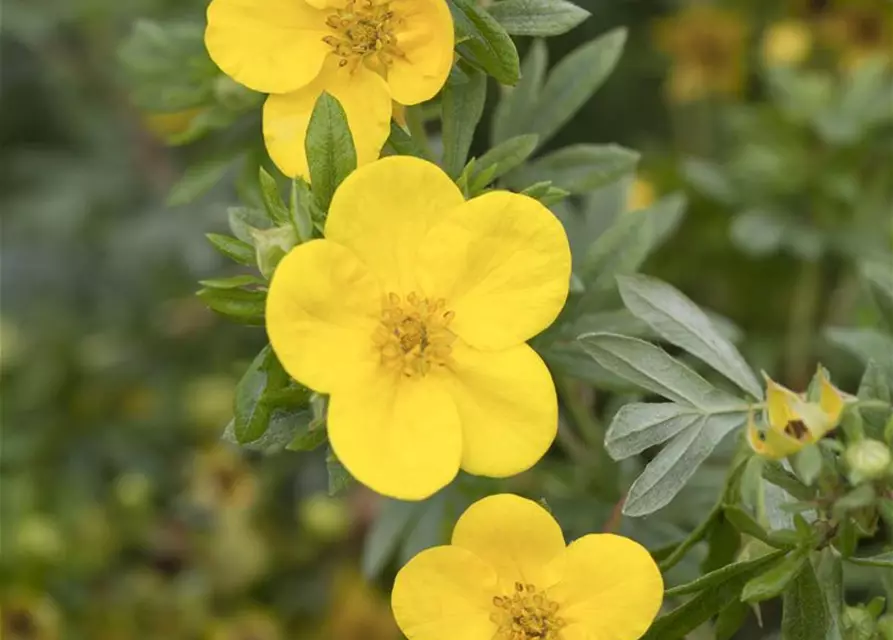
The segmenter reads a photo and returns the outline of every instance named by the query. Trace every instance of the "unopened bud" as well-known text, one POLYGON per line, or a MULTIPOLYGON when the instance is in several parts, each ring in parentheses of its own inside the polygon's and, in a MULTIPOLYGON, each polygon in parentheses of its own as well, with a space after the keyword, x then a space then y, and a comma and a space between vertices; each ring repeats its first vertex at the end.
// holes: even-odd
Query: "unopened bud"
POLYGON ((891 460, 891 453, 888 447, 882 442, 871 439, 866 439, 848 446, 845 453, 845 459, 851 471, 851 481, 858 482, 865 479, 875 479, 885 476, 889 471, 891 460))

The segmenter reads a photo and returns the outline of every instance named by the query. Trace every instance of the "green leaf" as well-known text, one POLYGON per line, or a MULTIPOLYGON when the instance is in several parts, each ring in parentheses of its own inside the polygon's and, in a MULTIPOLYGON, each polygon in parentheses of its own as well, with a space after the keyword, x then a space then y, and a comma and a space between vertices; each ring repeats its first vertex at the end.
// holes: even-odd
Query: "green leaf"
POLYGON ((604 368, 585 352, 578 341, 566 342, 558 342, 536 349, 548 364, 550 368, 565 376, 587 382, 598 389, 609 390, 625 393, 636 392, 636 387, 611 371, 604 368))
POLYGON ((400 565, 404 566, 414 557, 426 549, 449 542, 449 530, 445 527, 447 500, 448 491, 442 491, 420 503, 420 513, 416 521, 412 524, 400 549, 398 560, 400 565))
POLYGON ((637 454, 653 446, 663 443, 695 423, 702 417, 702 413, 689 407, 671 403, 630 403, 621 407, 614 417, 605 436, 605 448, 614 460, 622 460, 637 454))
POLYGON ((640 157, 637 152, 612 144, 601 145, 591 144, 576 144, 553 152, 537 160, 510 177, 513 184, 523 184, 535 180, 548 180, 572 193, 580 194, 594 191, 625 176, 634 173, 640 157))
POLYGON ((370 580, 377 578, 393 557, 397 549, 413 519, 417 514, 422 503, 400 501, 392 499, 384 499, 377 516, 364 540, 362 556, 362 570, 365 577, 370 580))
POLYGON ((513 133, 535 133, 539 135, 540 146, 544 144, 565 125, 602 85, 618 63, 623 50, 627 35, 626 30, 619 27, 581 46, 562 59, 549 74, 535 110, 529 114, 525 128, 513 133))
POLYGON ((816 490, 809 487, 801 482, 795 475, 784 469, 780 463, 773 461, 766 461, 763 466, 762 473, 764 479, 774 485, 779 487, 798 500, 808 501, 814 499, 816 490))
POLYGON ((266 212, 256 209, 248 207, 230 207, 227 211, 230 230, 237 239, 250 244, 253 240, 251 233, 253 229, 264 229, 269 228, 271 221, 266 212))
POLYGON ((742 426, 745 419, 744 413, 706 415, 674 437, 646 467, 630 488, 622 510, 625 515, 635 517, 647 515, 667 505, 678 493, 726 435, 730 432, 742 426))
POLYGON ((873 299, 888 329, 893 331, 893 264, 872 263, 863 265, 862 270, 863 277, 867 283, 873 299))
POLYGON ((800 571, 784 593, 783 603, 782 640, 842 640, 842 636, 829 609, 829 604, 825 597, 822 587, 817 578, 813 563, 804 563, 800 571))
POLYGON ((263 436, 269 425, 272 407, 266 396, 269 392, 282 389, 288 383, 288 378, 271 347, 267 345, 255 358, 237 385, 234 404, 234 433, 240 444, 253 442, 263 436))
POLYGON ((486 75, 474 69, 462 70, 458 67, 454 67, 443 89, 441 104, 442 115, 443 163, 444 170, 454 179, 458 178, 466 162, 476 127, 482 115, 486 96, 486 75))
POLYGON ((857 565, 864 566, 886 568, 893 568, 893 551, 888 551, 873 556, 861 557, 852 556, 846 559, 849 562, 857 565))
POLYGON ((392 121, 391 124, 391 131, 387 143, 398 155, 405 155, 428 159, 428 155, 423 147, 408 133, 398 124, 392 121))
POLYGON ((877 496, 873 485, 869 484, 863 484, 850 491, 834 503, 834 510, 836 514, 843 514, 847 512, 857 510, 874 504, 877 496))
POLYGON ((667 589, 665 595, 669 597, 673 597, 707 591, 714 589, 736 579, 746 576, 740 583, 740 588, 753 577, 760 574, 763 570, 777 562, 787 554, 787 550, 776 550, 751 560, 744 560, 730 564, 705 574, 688 583, 667 589))
POLYGON ((789 553, 783 560, 766 571, 747 582, 742 591, 741 600, 750 603, 755 603, 778 597, 796 577, 801 570, 804 564, 808 562, 808 550, 798 549, 789 553))
POLYGON ((747 411, 747 403, 716 388, 683 363, 673 358, 660 348, 642 340, 609 333, 584 334, 579 339, 584 349, 603 367, 612 371, 636 385, 679 404, 697 408, 703 413, 729 412, 742 414, 747 411))
POLYGON ((213 233, 209 233, 205 236, 217 250, 225 256, 240 264, 251 266, 255 266, 255 250, 253 246, 247 242, 225 235, 213 233))
POLYGON ((691 158, 682 162, 681 168, 686 179, 698 192, 721 203, 729 205, 735 204, 738 200, 736 191, 727 174, 719 165, 705 160, 691 158))
POLYGON ((345 177, 357 167, 356 151, 344 110, 338 100, 324 91, 317 100, 308 125, 305 146, 309 167, 313 192, 321 208, 327 210, 335 190, 345 177))
POLYGON ((772 546, 778 546, 770 537, 769 534, 763 526, 749 513, 739 506, 735 505, 726 505, 724 509, 725 516, 740 533, 751 536, 772 546))
POLYGON ((641 640, 682 640, 689 633, 707 621, 718 612, 739 599, 741 590, 748 580, 786 552, 778 551, 755 560, 733 564, 705 575, 691 583, 667 591, 667 595, 678 595, 689 593, 698 594, 675 609, 659 617, 641 640))
POLYGON ((543 37, 560 35, 574 28, 590 16, 590 12, 565 0, 503 0, 489 6, 489 12, 505 29, 510 35, 543 37))
POLYGON ((521 192, 523 194, 538 200, 543 204, 547 206, 554 204, 563 200, 571 194, 567 191, 554 186, 548 181, 544 181, 532 185, 521 192))
POLYGON ((820 449, 817 445, 807 445, 794 456, 792 461, 795 472, 805 485, 812 486, 818 478, 821 472, 823 461, 820 449))
MULTIPOLYGON (((285 448, 290 451, 312 451, 316 449, 327 441, 327 433, 325 428, 320 424, 315 424, 312 419, 308 419, 305 427, 297 430, 289 443, 285 448)), ((308 412, 308 418, 310 417, 308 412)))
POLYGON ((326 458, 326 463, 328 482, 328 492, 330 496, 334 496, 343 492, 353 484, 354 480, 335 454, 333 450, 329 449, 326 458))
POLYGON ((506 142, 509 138, 528 133, 525 129, 526 123, 532 118, 531 114, 536 110, 541 94, 548 62, 548 54, 546 46, 541 40, 534 40, 524 60, 521 70, 521 78, 515 87, 502 87, 502 96, 495 109, 491 124, 493 145, 506 142))
MULTIPOLYGON (((262 436, 253 442, 241 444, 245 449, 270 455, 282 452, 312 418, 312 414, 307 408, 277 408, 272 411, 267 429, 262 436)), ((234 419, 227 426, 222 439, 233 444, 240 444, 234 433, 234 419)))
MULTIPOLYGON (((721 504, 717 502, 703 521, 684 539, 680 542, 672 547, 670 551, 666 553, 665 557, 659 559, 656 557, 659 562, 659 567, 664 574, 681 561, 686 554, 696 545, 706 538, 713 528, 716 522, 722 517, 721 504)), ((651 556, 655 556, 654 551, 651 556)))
MULTIPOLYGON (((893 353, 893 338, 878 331, 869 329, 833 327, 825 329, 825 335, 829 341, 847 351, 856 357, 865 365, 880 354, 886 354, 893 353)), ((889 387, 893 390, 893 358, 886 358, 882 360, 876 360, 876 364, 882 368, 889 387)))
MULTIPOLYGON (((893 392, 888 384, 883 370, 876 360, 870 359, 867 364, 865 371, 861 380, 857 394, 858 400, 879 400, 890 404, 893 400, 893 392)), ((860 409, 866 425, 869 437, 880 440, 885 440, 884 429, 893 409, 878 409, 865 407, 860 409)))
POLYGON ((730 603, 719 612, 714 628, 715 640, 731 640, 743 625, 745 621, 750 608, 747 604, 740 601, 735 601, 730 603))
POLYGON ((203 288, 195 294, 210 308, 214 311, 240 323, 255 325, 262 325, 264 320, 266 292, 257 290, 250 291, 242 289, 221 289, 203 288))
POLYGON ((742 389, 760 400, 763 396, 762 387, 748 365, 735 347, 720 335, 709 318, 692 301, 668 284, 646 276, 618 276, 619 290, 625 305, 631 312, 650 326, 667 341, 691 353, 734 382, 742 389))
POLYGON ((465 60, 487 72, 502 84, 513 85, 520 79, 519 58, 514 43, 503 27, 491 15, 472 0, 449 0, 449 6, 453 15, 458 43, 456 49, 465 60))
POLYGON ((202 286, 213 289, 235 289, 250 285, 266 285, 265 281, 255 276, 246 274, 247 275, 240 275, 224 278, 209 279, 198 281, 202 286))
POLYGON ((471 193, 478 193, 491 182, 503 176, 523 163, 534 151, 538 142, 538 136, 531 134, 512 137, 497 145, 478 158, 471 176, 470 189, 471 193), (487 175, 487 181, 482 180, 483 175, 487 175), (492 173, 487 173, 492 169, 492 173))
POLYGON ((292 179, 288 216, 295 231, 299 242, 306 242, 312 238, 314 226, 314 218, 322 216, 318 210, 310 186, 302 178, 292 179))
POLYGON ((221 181, 235 159, 230 156, 220 158, 212 158, 190 166, 186 170, 184 174, 172 187, 168 195, 167 206, 178 206, 190 203, 203 195, 221 181))
POLYGON ((261 197, 265 208, 271 219, 276 223, 285 223, 289 221, 289 213, 283 200, 280 191, 278 183, 275 178, 271 175, 262 167, 259 168, 259 182, 261 197))

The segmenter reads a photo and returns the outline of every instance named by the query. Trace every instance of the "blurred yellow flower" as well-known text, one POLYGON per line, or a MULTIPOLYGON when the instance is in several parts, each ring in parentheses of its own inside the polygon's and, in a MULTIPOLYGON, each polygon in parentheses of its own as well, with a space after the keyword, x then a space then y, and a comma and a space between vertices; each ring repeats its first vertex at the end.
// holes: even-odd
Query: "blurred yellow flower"
POLYGON ((676 103, 685 103, 699 100, 712 96, 736 96, 742 91, 745 78, 745 62, 747 27, 741 17, 735 13, 705 4, 695 4, 674 16, 663 20, 657 26, 655 36, 657 47, 673 58, 669 81, 666 88, 669 101, 676 103))
POLYGON ((198 452, 192 461, 190 494, 193 502, 199 506, 210 510, 227 509, 244 509, 253 506, 257 495, 257 481, 251 469, 239 453, 220 444, 211 449, 198 452))
POLYGON ((328 617, 319 640, 397 640, 401 637, 385 597, 366 582, 361 575, 354 570, 343 570, 336 576, 333 589, 333 597, 328 617))
POLYGON ((404 105, 414 105, 434 97, 444 84, 453 62, 454 30, 450 12, 445 0, 270 0, 260 3, 250 0, 213 0, 208 10, 208 25, 204 41, 213 60, 229 77, 254 90, 270 94, 264 108, 264 137, 271 157, 286 175, 309 177, 303 139, 318 96, 325 91, 337 98, 344 108, 355 143, 359 165, 376 159, 389 134, 393 100, 404 105))
POLYGON ((325 238, 297 246, 280 263, 270 284, 265 321, 272 346, 289 375, 308 387, 331 395, 328 412, 328 434, 334 451, 354 477, 379 493, 403 499, 424 499, 450 482, 461 468, 473 474, 502 477, 516 474, 534 465, 552 444, 557 428, 557 404, 553 382, 544 362, 525 342, 551 324, 563 307, 569 289, 570 253, 566 233, 557 218, 534 198, 497 190, 465 202, 460 190, 441 169, 416 157, 394 156, 362 167, 349 176, 335 193, 326 224, 325 238))
POLYGON ((654 184, 645 178, 638 176, 634 180, 628 192, 626 206, 626 211, 637 211, 648 208, 655 202, 657 193, 654 184))
POLYGON ((206 111, 207 107, 197 107, 171 112, 151 112, 144 114, 144 121, 148 130, 152 133, 161 138, 167 140, 171 139, 188 131, 197 117, 201 115, 206 111))
POLYGON ((820 368, 816 375, 816 380, 818 387, 817 401, 810 401, 766 377, 767 385, 766 425, 760 428, 755 424, 752 412, 748 421, 748 441, 755 452, 770 459, 781 459, 796 453, 806 445, 816 443, 838 424, 845 402, 843 394, 829 381, 824 370, 820 368))
POLYGON ((630 539, 610 534, 589 534, 566 546, 559 525, 540 505, 517 496, 505 494, 488 497, 472 505, 460 518, 454 530, 451 545, 432 548, 417 555, 397 574, 391 602, 398 625, 409 640, 548 640, 594 638, 601 640, 637 640, 649 628, 661 605, 663 594, 663 577, 648 551, 630 539))
POLYGON ((16 594, 3 601, 0 607, 0 637, 4 640, 57 640, 60 636, 60 626, 59 613, 54 602, 47 597, 33 594, 16 594))
POLYGON ((825 43, 840 54, 841 65, 845 68, 854 68, 870 58, 877 56, 893 59, 893 10, 888 0, 837 0, 823 15, 821 21, 821 30, 825 43))
POLYGON ((770 25, 764 33, 762 43, 762 56, 764 64, 768 66, 795 66, 806 60, 810 53, 813 45, 813 38, 811 30, 807 23, 797 20, 785 20, 770 25))

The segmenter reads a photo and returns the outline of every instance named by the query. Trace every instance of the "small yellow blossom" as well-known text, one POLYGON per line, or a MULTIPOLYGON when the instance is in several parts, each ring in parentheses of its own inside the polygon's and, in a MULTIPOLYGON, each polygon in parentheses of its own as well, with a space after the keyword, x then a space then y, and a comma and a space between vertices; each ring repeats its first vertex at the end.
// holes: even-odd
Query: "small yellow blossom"
POLYGON ((645 178, 639 176, 634 179, 627 196, 626 210, 631 212, 648 208, 655 202, 657 193, 654 184, 645 178))
POLYGON ((818 401, 810 401, 766 377, 767 383, 767 399, 765 426, 759 427, 755 424, 752 412, 748 421, 748 439, 751 446, 756 453, 771 459, 779 459, 787 457, 797 452, 805 446, 817 442, 838 425, 845 401, 842 393, 832 385, 821 367, 816 375, 818 386, 818 401))
POLYGON ((659 23, 655 34, 658 47, 673 59, 667 91, 669 100, 675 103, 687 103, 713 96, 736 96, 742 91, 745 78, 745 65, 747 26, 737 14, 704 4, 697 4, 659 23))
POLYGON ((192 463, 191 494, 192 501, 199 506, 212 510, 233 508, 238 509, 248 508, 253 505, 257 494, 256 478, 245 460, 235 451, 221 445, 211 449, 197 453, 192 463))
POLYGON ((824 12, 820 19, 821 34, 825 43, 839 53, 841 66, 848 69, 855 68, 867 60, 879 56, 889 60, 893 59, 893 9, 888 0, 839 0, 824 12))
POLYGON ((285 175, 309 177, 304 142, 312 110, 321 92, 332 94, 344 108, 354 140, 359 165, 376 159, 389 134, 393 100, 402 105, 414 105, 434 97, 444 84, 453 62, 454 30, 450 12, 445 0, 213 0, 209 7, 205 42, 212 59, 230 77, 253 90, 270 94, 263 109, 263 131, 269 154, 285 175))
POLYGON ((637 640, 646 632, 660 608, 663 595, 662 575, 647 550, 632 540, 612 534, 589 534, 566 546, 560 526, 541 505, 517 496, 506 494, 488 497, 472 505, 460 518, 454 530, 451 545, 432 548, 417 555, 398 573, 392 595, 392 606, 397 623, 409 640, 511 640, 637 640))
POLYGON ((567 237, 559 220, 538 201, 523 195, 495 190, 466 202, 460 190, 439 167, 416 158, 395 155, 360 168, 345 179, 333 197, 323 238, 297 246, 280 263, 271 281, 266 308, 266 327, 273 348, 288 373, 303 385, 330 396, 327 424, 330 444, 347 469, 359 480, 379 493, 402 499, 424 499, 450 482, 461 468, 470 473, 498 477, 512 476, 534 465, 550 447, 557 429, 557 405, 553 381, 543 361, 525 342, 551 324, 564 305, 569 289, 570 253, 567 237))
POLYGON ((769 25, 763 36, 762 47, 762 57, 765 65, 770 67, 779 66, 795 66, 803 62, 810 54, 813 43, 812 33, 807 23, 797 20, 786 20, 769 25))

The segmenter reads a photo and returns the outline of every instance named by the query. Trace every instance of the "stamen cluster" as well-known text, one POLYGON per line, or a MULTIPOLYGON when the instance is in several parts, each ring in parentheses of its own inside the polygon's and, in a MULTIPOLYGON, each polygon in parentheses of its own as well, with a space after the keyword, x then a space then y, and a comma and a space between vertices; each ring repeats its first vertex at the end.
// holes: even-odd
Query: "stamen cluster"
POLYGON ((550 599, 533 585, 517 582, 514 586, 514 592, 510 595, 493 597, 493 603, 495 610, 491 615, 491 621, 499 626, 495 638, 499 640, 560 640, 560 630, 566 625, 566 621, 558 615, 559 605, 550 599))
POLYGON ((404 298, 394 293, 389 294, 383 306, 381 322, 373 337, 374 342, 380 349, 383 364, 400 369, 405 377, 423 377, 433 368, 446 365, 451 354, 451 344, 456 338, 449 328, 455 313, 446 309, 445 299, 430 300, 419 296, 413 292, 404 298))

